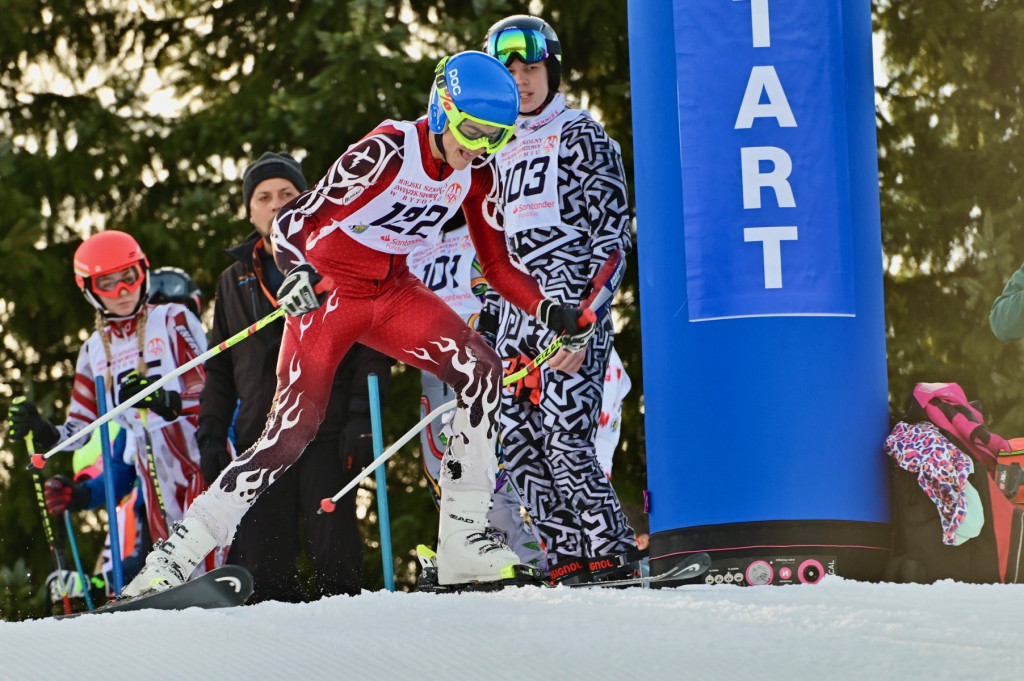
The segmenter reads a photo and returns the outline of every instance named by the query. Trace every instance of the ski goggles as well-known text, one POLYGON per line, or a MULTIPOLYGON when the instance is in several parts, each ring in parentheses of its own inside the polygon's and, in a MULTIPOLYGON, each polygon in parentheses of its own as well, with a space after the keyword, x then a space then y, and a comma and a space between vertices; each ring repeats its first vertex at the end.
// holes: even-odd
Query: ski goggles
POLYGON ((518 56, 524 63, 531 64, 542 61, 549 56, 547 40, 540 30, 516 28, 508 28, 493 35, 488 39, 487 52, 507 66, 513 57, 518 56))
POLYGON ((176 272, 160 271, 151 272, 150 293, 151 299, 160 296, 167 300, 175 300, 190 296, 190 286, 189 282, 184 275, 176 272))
POLYGON ((449 127, 456 141, 462 146, 470 150, 485 149, 487 153, 494 154, 506 145, 515 130, 514 126, 487 122, 453 108, 446 111, 449 121, 449 127))
POLYGON ((101 297, 117 298, 123 290, 132 293, 139 289, 145 280, 142 268, 137 264, 115 272, 99 275, 92 278, 92 291, 101 297))

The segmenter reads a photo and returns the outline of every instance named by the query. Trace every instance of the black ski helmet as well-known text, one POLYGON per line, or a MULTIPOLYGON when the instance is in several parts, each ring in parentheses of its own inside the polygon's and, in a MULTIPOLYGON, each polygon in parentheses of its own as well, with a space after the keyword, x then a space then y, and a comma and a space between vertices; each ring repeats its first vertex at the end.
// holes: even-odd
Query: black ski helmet
MULTIPOLYGON (((513 56, 518 56, 526 62, 525 56, 518 52, 511 54, 503 54, 498 45, 498 38, 501 33, 509 29, 518 29, 526 31, 537 31, 544 39, 547 55, 543 60, 547 67, 549 91, 549 97, 558 91, 561 82, 562 64, 562 49, 557 35, 548 23, 537 17, 526 15, 514 15, 499 21, 490 27, 486 35, 483 50, 506 65, 513 56)), ((535 63, 538 59, 528 63, 535 63)))
POLYGON ((162 304, 174 302, 184 304, 198 317, 202 315, 203 300, 201 291, 194 279, 183 270, 176 267, 162 267, 150 271, 150 287, 149 302, 155 304, 162 304))

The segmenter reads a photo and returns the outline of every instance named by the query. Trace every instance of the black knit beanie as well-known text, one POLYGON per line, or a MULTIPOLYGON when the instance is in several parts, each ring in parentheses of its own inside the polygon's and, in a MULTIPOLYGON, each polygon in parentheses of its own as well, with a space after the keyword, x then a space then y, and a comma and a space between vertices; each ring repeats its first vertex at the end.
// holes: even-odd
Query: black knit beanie
POLYGON ((249 165, 243 173, 243 199, 247 217, 251 216, 249 206, 253 191, 263 181, 273 178, 282 178, 290 181, 301 193, 307 189, 306 181, 303 175, 300 163, 287 153, 281 153, 265 152, 256 162, 249 165))

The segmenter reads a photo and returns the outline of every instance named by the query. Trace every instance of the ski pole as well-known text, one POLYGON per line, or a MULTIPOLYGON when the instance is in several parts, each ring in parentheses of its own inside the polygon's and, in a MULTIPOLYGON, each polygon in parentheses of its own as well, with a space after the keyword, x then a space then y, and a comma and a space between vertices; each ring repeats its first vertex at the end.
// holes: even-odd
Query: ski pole
POLYGON ((68 541, 72 551, 72 554, 88 610, 93 610, 94 608, 90 593, 90 582, 86 578, 75 538, 70 515, 66 510, 63 515, 68 541))
POLYGON ((66 614, 70 605, 70 599, 73 593, 76 574, 67 563, 65 553, 65 540, 62 524, 51 519, 55 544, 58 548, 58 552, 62 561, 64 566, 63 571, 59 572, 58 581, 61 586, 61 592, 66 614))
MULTIPOLYGON (((390 522, 386 480, 386 467, 381 466, 376 471, 378 518, 379 522, 384 581, 385 587, 388 591, 395 592, 395 584, 393 558, 390 529, 390 522)), ((372 373, 367 376, 371 419, 372 443, 375 459, 381 455, 383 446, 378 380, 377 375, 372 373)))
MULTIPOLYGON (((202 364, 214 356, 247 338, 286 314, 285 308, 277 308, 265 317, 197 357, 148 385, 145 389, 134 395, 54 447, 44 454, 32 456, 32 465, 41 469, 47 460, 58 452, 65 449, 71 444, 80 440, 97 428, 134 406, 147 396, 179 376, 202 364)), ((333 289, 333 282, 325 277, 315 288, 319 294, 333 289)))
MULTIPOLYGON (((503 380, 503 388, 524 378, 531 372, 535 370, 553 356, 557 350, 561 348, 563 335, 559 335, 533 359, 524 367, 518 371, 506 376, 503 380)), ((578 320, 578 324, 581 328, 590 323, 596 323, 596 316, 594 312, 588 308, 583 308, 583 313, 578 320)))
POLYGON ((539 354, 525 366, 522 369, 507 376, 503 380, 503 387, 507 386, 522 379, 550 358, 562 346, 562 337, 558 336, 539 354))
MULTIPOLYGON (((422 430, 438 415, 456 406, 457 400, 452 400, 436 408, 424 417, 388 449, 384 450, 373 462, 343 488, 332 497, 323 499, 318 513, 334 512, 337 501, 371 474, 405 444, 422 430)), ((560 337, 555 340, 527 365, 526 369, 504 378, 502 383, 503 387, 507 386, 526 375, 530 368, 543 364, 561 345, 560 337)), ((585 325, 586 314, 579 319, 585 325)))
MULTIPOLYGON (((611 253, 597 273, 590 281, 587 288, 588 294, 579 307, 583 312, 577 323, 581 328, 602 318, 608 313, 612 299, 624 276, 626 264, 623 250, 617 249, 611 253)), ((503 386, 521 380, 550 358, 562 346, 562 337, 558 336, 541 353, 522 369, 506 377, 503 386)))
MULTIPOLYGON (((109 436, 109 430, 105 420, 100 425, 102 458, 104 466, 104 481, 105 499, 108 516, 108 531, 111 542, 111 558, 114 583, 114 594, 119 596, 123 583, 123 572, 117 508, 112 470, 112 454, 109 436)), ((105 378, 101 375, 95 377, 97 409, 102 418, 106 411, 106 397, 105 378)))
MULTIPOLYGON (((71 614, 72 610, 68 593, 63 560, 56 542, 54 532, 46 506, 42 486, 41 477, 37 470, 33 469, 32 474, 34 487, 38 504, 42 515, 45 535, 50 550, 53 557, 57 572, 57 577, 62 589, 61 593, 65 614, 71 614)), ((30 458, 34 453, 34 443, 33 436, 30 431, 25 438, 26 445, 30 458)), ((13 399, 14 403, 23 402, 26 398, 20 396, 13 399)))
POLYGON ((452 400, 436 408, 424 417, 397 441, 375 458, 374 462, 366 468, 337 493, 332 497, 323 499, 318 513, 333 512, 336 506, 336 502, 363 480, 375 471, 437 416, 456 406, 456 400, 452 400))
POLYGON ((621 249, 616 249, 608 257, 588 286, 588 294, 580 306, 584 309, 594 309, 599 319, 607 315, 610 309, 612 300, 624 276, 626 267, 625 255, 621 249))
POLYGON ((147 458, 147 472, 152 482, 159 511, 165 527, 167 528, 169 537, 170 526, 167 521, 167 516, 165 504, 161 489, 155 462, 151 436, 149 431, 148 420, 148 409, 139 409, 140 420, 143 426, 145 443, 147 458))

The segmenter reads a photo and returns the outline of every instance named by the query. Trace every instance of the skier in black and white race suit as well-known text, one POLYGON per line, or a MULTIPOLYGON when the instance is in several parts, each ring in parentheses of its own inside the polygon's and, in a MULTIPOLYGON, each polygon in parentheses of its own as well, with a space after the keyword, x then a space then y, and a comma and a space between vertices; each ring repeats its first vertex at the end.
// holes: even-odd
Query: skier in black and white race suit
MULTIPOLYGON (((484 50, 505 64, 517 81, 521 99, 515 137, 498 155, 506 206, 506 237, 514 261, 539 281, 546 296, 563 303, 577 304, 585 297, 587 285, 615 249, 630 250, 628 194, 618 144, 584 111, 569 108, 560 92, 561 48, 554 30, 540 18, 519 15, 497 22, 488 32, 484 50)), ((613 321, 605 316, 587 345, 566 344, 541 370, 541 396, 537 404, 503 392, 500 423, 507 468, 547 546, 549 562, 553 565, 571 559, 619 556, 636 549, 635 538, 616 495, 595 454, 595 439, 601 410, 603 381, 613 343, 613 321)), ((496 351, 500 357, 535 356, 556 337, 548 329, 512 305, 501 302, 496 351)))
MULTIPOLYGON (((461 213, 443 227, 440 241, 410 253, 407 262, 411 272, 420 279, 492 345, 496 342, 497 310, 500 298, 483 276, 468 229, 461 213)), ((490 528, 500 534, 502 541, 517 553, 521 562, 548 572, 547 555, 540 535, 520 512, 523 503, 504 466, 504 455, 499 445, 499 466, 492 507, 487 516, 490 528)), ((630 390, 630 379, 613 347, 603 382, 602 406, 595 441, 597 455, 602 471, 610 478, 614 453, 618 446, 623 398, 630 390)), ((436 503, 440 497, 439 485, 440 465, 451 430, 444 425, 451 411, 433 419, 420 434, 424 470, 436 503)), ((454 391, 429 373, 421 372, 421 416, 425 416, 437 407, 454 399, 454 391)), ((539 368, 503 390, 526 400, 540 400, 538 388, 540 373, 539 368)), ((526 365, 533 357, 502 358, 507 376, 526 365)))
MULTIPOLYGON (((463 215, 461 211, 444 226, 439 241, 411 252, 406 260, 410 271, 423 282, 493 346, 497 324, 496 312, 500 296, 487 284, 463 215)), ((500 540, 516 552, 520 562, 547 572, 547 559, 539 535, 521 516, 522 502, 499 458, 499 463, 492 502, 487 518, 490 530, 499 533, 500 540)), ((435 418, 420 434, 424 470, 437 504, 440 500, 441 463, 452 433, 450 426, 452 410, 435 418)), ((439 406, 455 399, 455 391, 429 372, 421 372, 421 416, 425 416, 439 406)))

